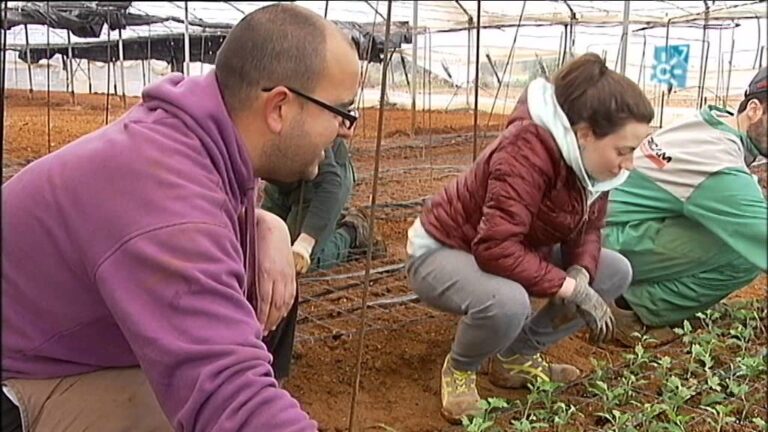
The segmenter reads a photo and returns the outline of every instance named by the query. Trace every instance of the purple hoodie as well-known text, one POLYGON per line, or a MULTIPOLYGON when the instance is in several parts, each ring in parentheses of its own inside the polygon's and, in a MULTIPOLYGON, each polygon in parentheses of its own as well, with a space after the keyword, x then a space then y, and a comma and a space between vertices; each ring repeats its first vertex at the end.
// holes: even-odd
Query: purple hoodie
POLYGON ((223 103, 213 71, 204 77, 185 78, 177 73, 143 90, 142 102, 114 122, 29 165, 2 187, 2 378, 45 378, 81 374, 104 368, 142 366, 162 408, 177 431, 315 431, 317 427, 287 392, 278 388, 270 367, 271 357, 261 341, 262 330, 244 293, 245 277, 238 220, 256 181, 248 157, 223 103))

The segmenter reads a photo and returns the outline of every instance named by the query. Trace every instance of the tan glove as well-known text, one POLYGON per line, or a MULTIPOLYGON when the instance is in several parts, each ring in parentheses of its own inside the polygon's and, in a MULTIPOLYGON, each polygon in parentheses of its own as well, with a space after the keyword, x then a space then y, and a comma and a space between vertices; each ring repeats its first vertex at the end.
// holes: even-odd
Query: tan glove
POLYGON ((304 233, 302 233, 293 244, 292 249, 296 272, 300 274, 304 274, 308 271, 311 264, 311 253, 315 243, 315 239, 304 233))

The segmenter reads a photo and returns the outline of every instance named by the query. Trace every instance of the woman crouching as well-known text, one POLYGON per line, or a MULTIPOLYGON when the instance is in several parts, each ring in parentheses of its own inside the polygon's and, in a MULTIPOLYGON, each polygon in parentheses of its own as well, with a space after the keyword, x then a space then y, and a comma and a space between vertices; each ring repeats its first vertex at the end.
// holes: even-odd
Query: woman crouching
POLYGON ((521 96, 501 136, 481 153, 471 168, 430 199, 408 232, 407 269, 410 285, 421 300, 439 310, 463 316, 442 369, 441 389, 442 415, 451 422, 479 412, 476 374, 483 361, 490 357, 489 382, 501 388, 520 388, 537 378, 567 383, 578 378, 579 370, 571 365, 546 363, 539 354, 549 346, 577 331, 586 323, 593 341, 601 342, 613 336, 613 318, 607 305, 626 290, 631 280, 631 264, 617 252, 601 249, 601 234, 607 203, 607 191, 623 182, 633 166, 633 151, 648 134, 654 110, 640 88, 627 78, 608 69, 600 56, 588 53, 570 62, 554 76, 551 83, 542 78, 532 81, 521 96), (550 298, 546 305, 532 316, 530 297, 550 298))

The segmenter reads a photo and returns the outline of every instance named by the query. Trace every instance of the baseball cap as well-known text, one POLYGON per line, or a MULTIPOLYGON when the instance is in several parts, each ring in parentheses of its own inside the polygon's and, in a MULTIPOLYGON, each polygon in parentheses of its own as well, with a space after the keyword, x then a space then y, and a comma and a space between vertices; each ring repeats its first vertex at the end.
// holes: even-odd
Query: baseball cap
POLYGON ((745 99, 758 94, 768 91, 768 66, 767 66, 760 69, 750 83, 745 92, 745 99))

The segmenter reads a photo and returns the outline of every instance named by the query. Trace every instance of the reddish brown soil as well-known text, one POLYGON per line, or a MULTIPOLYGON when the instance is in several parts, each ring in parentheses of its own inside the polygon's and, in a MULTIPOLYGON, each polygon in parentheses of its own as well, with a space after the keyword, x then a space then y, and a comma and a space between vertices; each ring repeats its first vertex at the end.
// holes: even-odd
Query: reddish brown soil
MULTIPOLYGON (((389 330, 372 332, 366 337, 359 397, 357 406, 358 430, 385 430, 380 423, 401 431, 457 430, 448 426, 439 416, 439 369, 452 340, 456 318, 440 314, 436 319, 389 330)), ((414 200, 434 193, 472 159, 472 136, 438 136, 437 133, 471 132, 473 128, 472 113, 432 112, 433 137, 422 128, 428 123, 428 115, 417 114, 420 136, 410 139, 410 111, 397 110, 385 112, 384 136, 388 137, 382 144, 377 203, 385 206, 377 210, 377 232, 385 241, 389 251, 388 258, 373 263, 377 266, 402 262, 406 231, 420 207, 386 207, 392 203, 414 200)), ((357 340, 349 337, 325 339, 314 343, 303 343, 298 346, 292 375, 286 386, 321 425, 324 431, 346 430, 356 365, 357 340)), ((39 93, 30 101, 25 92, 10 91, 6 100, 5 141, 3 146, 4 168, 10 168, 9 175, 48 151, 47 119, 47 99, 39 93)), ((52 93, 50 148, 56 149, 104 124, 104 95, 78 96, 78 106, 70 106, 68 95, 52 93)), ((370 136, 375 129, 376 110, 366 110, 352 152, 360 180, 352 201, 354 207, 370 203, 373 178, 374 142, 370 136)), ((586 373, 591 370, 590 358, 619 360, 622 350, 613 347, 597 348, 585 342, 583 334, 579 334, 551 348, 548 353, 552 360, 574 364, 586 373)), ((766 297, 766 277, 762 276, 748 287, 734 294, 734 298, 766 297)), ((499 395, 514 398, 524 397, 525 393, 500 391, 481 378, 480 391, 483 396, 499 395)), ((503 119, 500 115, 487 130, 488 138, 479 138, 478 149, 489 142, 503 119)), ((112 120, 125 111, 119 98, 112 98, 110 116, 112 120)), ((402 279, 393 279, 398 292, 408 292, 402 279)), ((342 267, 344 271, 360 271, 363 267, 358 263, 342 267)), ((765 169, 761 168, 762 180, 764 185, 765 169)), ((138 101, 130 98, 128 107, 138 101)))

